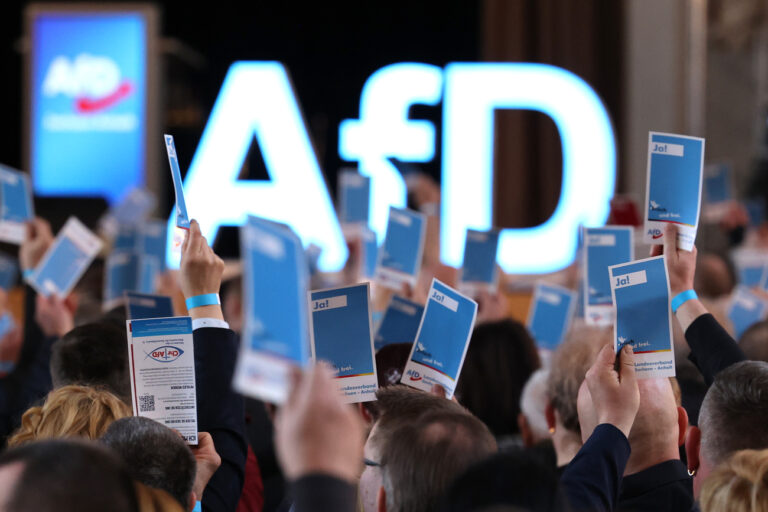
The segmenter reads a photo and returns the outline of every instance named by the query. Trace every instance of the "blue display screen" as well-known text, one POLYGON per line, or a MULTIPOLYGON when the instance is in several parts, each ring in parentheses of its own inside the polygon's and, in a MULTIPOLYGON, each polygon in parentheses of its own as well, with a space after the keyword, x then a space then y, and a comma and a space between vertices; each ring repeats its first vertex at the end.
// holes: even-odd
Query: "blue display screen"
POLYGON ((30 116, 30 163, 35 194, 43 196, 102 196, 112 203, 121 197, 130 186, 143 187, 145 171, 146 113, 147 21, 140 13, 41 13, 32 21, 31 111, 30 116))

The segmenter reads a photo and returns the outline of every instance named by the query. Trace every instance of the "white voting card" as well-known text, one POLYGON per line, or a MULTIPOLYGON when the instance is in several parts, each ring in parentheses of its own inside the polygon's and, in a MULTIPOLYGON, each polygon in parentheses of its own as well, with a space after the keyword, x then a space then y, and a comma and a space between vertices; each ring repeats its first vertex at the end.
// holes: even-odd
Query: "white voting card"
POLYGON ((134 415, 150 418, 178 431, 188 444, 197 445, 198 441, 196 388, 192 320, 188 317, 127 320, 129 367, 133 411, 134 415))
POLYGON ((0 241, 16 244, 20 244, 24 241, 26 234, 26 223, 34 219, 34 209, 32 195, 28 174, 0 165, 0 241))

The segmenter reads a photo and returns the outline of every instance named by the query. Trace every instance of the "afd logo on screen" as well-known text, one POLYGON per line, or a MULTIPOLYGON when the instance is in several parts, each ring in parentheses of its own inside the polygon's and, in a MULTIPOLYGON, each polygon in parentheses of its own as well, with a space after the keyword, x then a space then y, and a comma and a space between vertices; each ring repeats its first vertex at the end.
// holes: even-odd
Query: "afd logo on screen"
MULTIPOLYGON (((497 263, 508 273, 544 273, 559 270, 574 261, 579 226, 602 226, 607 218, 615 180, 615 140, 609 116, 595 91, 578 76, 555 66, 527 63, 450 63, 444 68, 422 63, 396 63, 375 71, 362 87, 358 119, 343 120, 339 128, 339 154, 342 160, 357 162, 360 173, 371 178, 371 202, 369 224, 380 242, 385 236, 389 207, 406 207, 406 186, 401 173, 390 163, 392 158, 408 162, 426 162, 434 159, 438 149, 442 152, 441 203, 441 260, 454 267, 462 266, 466 229, 485 230, 493 228, 493 177, 494 111, 501 109, 537 110, 549 116, 557 126, 562 143, 563 169, 561 194, 553 215, 542 224, 531 228, 501 230, 497 263), (436 126, 428 121, 409 119, 410 108, 416 104, 436 106, 442 102, 442 146, 437 148, 436 126)), ((236 62, 229 69, 184 181, 186 202, 200 222, 204 235, 212 241, 221 225, 241 225, 249 213, 288 224, 297 232, 305 246, 314 244, 323 249, 317 265, 324 271, 341 269, 348 255, 344 238, 285 67, 279 62, 236 62), (271 181, 238 181, 242 165, 254 138, 258 140, 271 181)), ((177 266, 179 255, 168 250, 169 266, 177 266)), ((169 219, 169 233, 173 233, 173 219, 169 219)))
POLYGON ((73 99, 74 110, 80 113, 89 113, 102 111, 120 102, 130 95, 133 90, 133 86, 131 82, 122 78, 119 66, 113 59, 105 56, 97 56, 86 53, 81 53, 72 59, 61 55, 54 58, 47 70, 42 87, 43 94, 48 97, 53 97, 62 94, 73 99))

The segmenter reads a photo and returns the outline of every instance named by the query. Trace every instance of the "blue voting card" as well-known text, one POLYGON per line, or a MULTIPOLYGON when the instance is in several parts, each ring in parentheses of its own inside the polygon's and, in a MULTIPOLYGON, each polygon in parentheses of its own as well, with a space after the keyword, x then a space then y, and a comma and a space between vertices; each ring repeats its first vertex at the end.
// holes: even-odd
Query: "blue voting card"
POLYGON ((74 217, 70 217, 39 264, 26 280, 38 293, 46 297, 55 294, 63 298, 69 294, 92 261, 101 249, 102 243, 99 238, 74 217))
POLYGON ((16 326, 15 322, 12 315, 8 312, 4 312, 0 317, 0 339, 1 339, 11 332, 16 326))
POLYGON ((764 264, 754 266, 746 266, 738 268, 738 282, 743 285, 749 287, 754 287, 761 286, 764 281, 764 277, 766 272, 766 265, 764 264))
POLYGON ((293 367, 306 365, 310 357, 308 322, 307 290, 309 277, 305 254, 300 240, 291 229, 262 218, 249 217, 245 225, 240 228, 241 252, 243 263, 244 328, 235 377, 235 388, 242 393, 280 404, 286 399, 290 384, 290 371, 293 367))
POLYGON ((7 291, 11 289, 17 282, 19 271, 17 260, 3 253, 0 253, 0 288, 7 291))
POLYGON ((609 267, 616 317, 614 329, 616 351, 628 344, 632 345, 636 358, 636 370, 639 378, 671 377, 675 374, 674 355, 672 347, 671 313, 668 277, 663 255, 609 267))
POLYGON ((677 245, 684 250, 692 251, 699 219, 705 141, 701 138, 654 132, 649 132, 646 198, 645 235, 645 243, 661 244, 665 223, 675 223, 678 227, 677 245))
POLYGON ((704 181, 705 202, 712 204, 720 203, 729 201, 733 198, 731 182, 731 167, 727 164, 719 163, 721 164, 713 164, 705 166, 704 181))
POLYGON ((115 251, 133 251, 136 246, 140 227, 135 225, 123 224, 118 226, 113 243, 112 250, 115 251))
POLYGON ((176 151, 173 136, 165 134, 164 139, 171 171, 175 194, 175 201, 177 218, 176 222, 176 226, 183 229, 189 229, 190 225, 190 219, 188 215, 183 190, 183 184, 176 151))
POLYGON ((0 241, 18 244, 22 243, 26 234, 26 223, 34 219, 34 211, 32 195, 28 174, 0 165, 0 241))
POLYGON ((305 250, 306 257, 310 276, 314 276, 319 272, 318 265, 318 261, 322 251, 320 247, 313 243, 311 243, 305 250))
POLYGON ((167 222, 159 220, 153 220, 143 223, 140 227, 136 239, 136 243, 135 250, 142 255, 151 256, 157 259, 159 267, 158 272, 162 272, 166 270, 167 231, 167 222))
POLYGON ((577 299, 575 293, 568 289, 558 286, 539 283, 535 287, 530 308, 528 313, 527 326, 538 346, 543 349, 554 350, 562 341, 566 334, 573 316, 577 299))
POLYGON ((318 361, 325 361, 331 364, 335 374, 338 388, 345 401, 351 403, 375 400, 375 392, 378 388, 373 344, 369 284, 365 283, 346 287, 309 292, 311 335, 313 358, 318 361))
POLYGON ((466 235, 465 249, 461 277, 461 290, 473 293, 481 290, 492 291, 498 286, 498 269, 496 262, 499 238, 499 232, 494 230, 490 231, 481 231, 468 229, 466 235))
POLYGON ((758 227, 766 220, 766 207, 765 200, 761 198, 753 198, 744 202, 744 205, 747 211, 749 218, 750 227, 758 227))
POLYGON ((140 225, 147 219, 156 204, 156 199, 154 195, 147 190, 133 187, 121 198, 119 202, 110 208, 100 221, 100 227, 105 235, 110 239, 115 237, 119 226, 124 225, 140 225))
POLYGON ((129 291, 149 294, 155 292, 155 281, 158 274, 159 266, 157 258, 130 251, 115 251, 107 258, 105 272, 104 301, 104 309, 109 310, 122 303, 124 298, 124 293, 129 291))
POLYGON ((584 295, 585 315, 586 322, 591 325, 610 325, 613 321, 613 305, 608 266, 629 262, 633 259, 634 245, 633 228, 624 226, 611 226, 598 228, 583 228, 583 250, 582 254, 583 270, 583 283, 582 287, 584 295))
POLYGON ((728 317, 732 324, 734 329, 736 339, 738 340, 749 327, 765 319, 768 312, 768 304, 759 296, 744 286, 737 286, 733 293, 728 311, 728 317))
POLYGON ((362 249, 363 253, 362 277, 367 278, 372 278, 375 276, 378 259, 379 247, 377 241, 376 233, 370 229, 364 227, 361 232, 362 249))
POLYGON ((360 174, 355 170, 344 169, 339 173, 339 196, 340 200, 339 217, 339 221, 343 224, 358 224, 367 225, 369 217, 370 189, 370 178, 360 174))
POLYGON ((740 248, 731 252, 731 258, 734 264, 736 271, 738 284, 748 287, 763 287, 768 273, 768 252, 754 248, 740 248))
POLYGON ((137 292, 150 294, 155 292, 157 278, 160 272, 160 266, 159 261, 156 257, 142 254, 139 259, 139 266, 137 280, 135 288, 137 292))
POLYGON ((423 214, 410 210, 391 207, 389 217, 385 239, 379 253, 379 260, 376 272, 376 277, 384 286, 399 290, 405 282, 412 286, 416 284, 421 264, 426 226, 426 219, 423 214))
POLYGON ((162 318, 174 317, 173 305, 171 297, 130 292, 125 292, 125 301, 127 313, 127 318, 132 320, 137 319, 162 318))
POLYGON ((413 343, 415 339, 421 320, 425 308, 420 304, 401 297, 397 295, 393 295, 388 306, 383 315, 374 339, 374 346, 376 351, 389 344, 402 343, 413 343))
POLYGON ((447 398, 451 398, 455 390, 475 323, 477 311, 477 303, 436 279, 433 279, 425 308, 412 350, 401 380, 403 384, 427 391, 435 384, 439 384, 445 389, 447 398))

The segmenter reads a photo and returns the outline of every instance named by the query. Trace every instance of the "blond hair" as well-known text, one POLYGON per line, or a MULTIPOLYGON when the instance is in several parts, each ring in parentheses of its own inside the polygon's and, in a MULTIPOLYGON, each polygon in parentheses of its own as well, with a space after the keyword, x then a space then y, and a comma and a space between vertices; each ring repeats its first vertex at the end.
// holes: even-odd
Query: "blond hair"
POLYGON ((702 512, 709 512, 727 510, 734 512, 768 512, 768 449, 762 450, 744 450, 737 452, 730 458, 715 469, 704 482, 700 499, 702 512))
POLYGON ((131 415, 131 408, 110 392, 85 386, 69 385, 51 391, 42 406, 36 406, 29 409, 23 414, 20 428, 8 439, 8 446, 14 446, 37 440, 46 439, 78 437, 90 439, 98 439, 113 421, 131 415))

